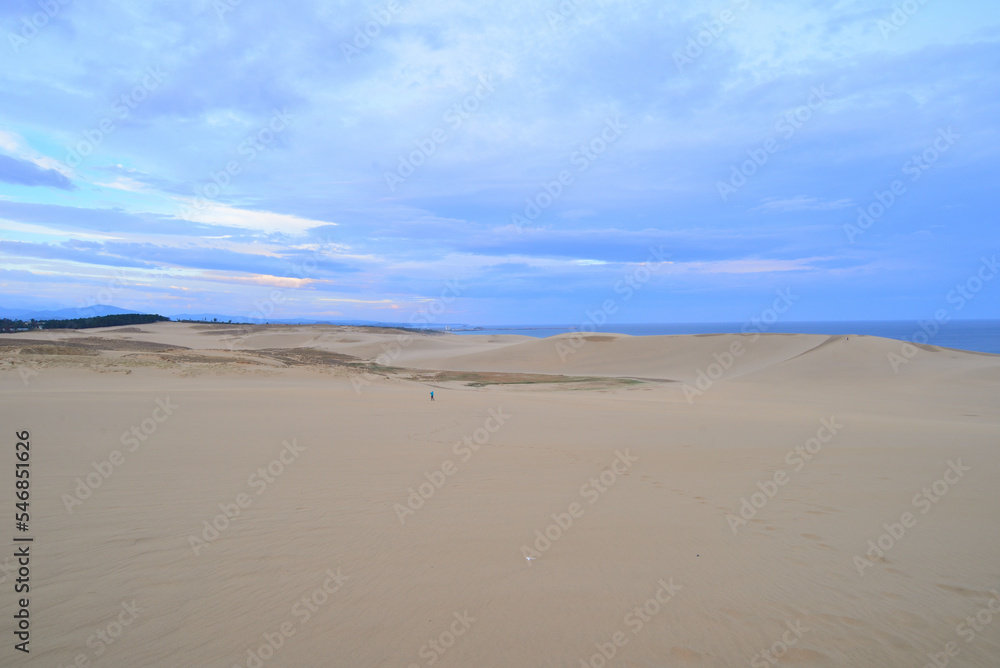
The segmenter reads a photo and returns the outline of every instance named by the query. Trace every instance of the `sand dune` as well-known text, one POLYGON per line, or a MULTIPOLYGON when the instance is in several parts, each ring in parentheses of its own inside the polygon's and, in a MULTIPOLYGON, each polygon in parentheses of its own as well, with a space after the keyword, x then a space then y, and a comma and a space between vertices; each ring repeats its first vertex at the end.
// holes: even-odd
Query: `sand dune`
MULTIPOLYGON (((16 652, 9 634, 0 665, 231 666, 643 666, 854 666, 1000 666, 1000 528, 993 519, 1000 496, 1000 357, 930 347, 901 352, 900 342, 876 338, 797 335, 636 337, 600 334, 576 348, 573 337, 454 336, 330 327, 242 327, 159 323, 138 328, 0 335, 0 420, 13 453, 14 430, 31 432, 31 654, 16 652)), ((14 618, 13 573, 6 569, 0 614, 14 618)), ((13 474, 0 487, 13 526, 13 474)))

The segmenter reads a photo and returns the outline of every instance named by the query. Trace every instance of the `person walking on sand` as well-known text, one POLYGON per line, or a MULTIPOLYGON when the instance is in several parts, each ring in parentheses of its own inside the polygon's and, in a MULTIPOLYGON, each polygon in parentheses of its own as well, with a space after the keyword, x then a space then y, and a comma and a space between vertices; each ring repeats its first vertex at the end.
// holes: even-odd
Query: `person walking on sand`
POLYGON ((433 401, 434 401, 434 391, 430 391, 430 400, 433 401))

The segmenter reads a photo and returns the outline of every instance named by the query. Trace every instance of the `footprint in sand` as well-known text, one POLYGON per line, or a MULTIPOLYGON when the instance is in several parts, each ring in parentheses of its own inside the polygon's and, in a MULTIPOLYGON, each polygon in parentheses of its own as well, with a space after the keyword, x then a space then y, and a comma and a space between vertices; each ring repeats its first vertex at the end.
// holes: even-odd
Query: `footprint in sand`
POLYGON ((936 586, 946 591, 958 594, 965 597, 972 598, 986 596, 990 595, 986 592, 982 592, 954 586, 938 583, 936 586))
MULTIPOLYGON (((664 485, 659 481, 657 481, 648 476, 641 476, 640 480, 651 484, 655 487, 663 489, 664 485)), ((620 474, 622 475, 626 475, 627 471, 626 474, 620 474)), ((677 489, 673 491, 678 491, 677 489)))

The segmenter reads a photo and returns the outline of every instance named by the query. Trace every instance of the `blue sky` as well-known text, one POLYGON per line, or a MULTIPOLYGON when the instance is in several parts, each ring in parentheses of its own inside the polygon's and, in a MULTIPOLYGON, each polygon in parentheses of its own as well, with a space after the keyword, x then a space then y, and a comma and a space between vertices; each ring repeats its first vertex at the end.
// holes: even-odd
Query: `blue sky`
POLYGON ((0 8, 0 306, 52 308, 106 303, 139 311, 406 321, 434 305, 434 321, 480 324, 581 323, 611 299, 611 322, 746 321, 770 305, 780 289, 797 295, 787 320, 927 319, 942 308, 957 318, 986 318, 1000 315, 1000 281, 986 282, 959 309, 947 296, 1000 251, 997 120, 1000 116, 1000 4, 983 0, 906 0, 660 2, 595 0, 380 2, 201 0, 137 3, 102 0, 8 0, 0 8))

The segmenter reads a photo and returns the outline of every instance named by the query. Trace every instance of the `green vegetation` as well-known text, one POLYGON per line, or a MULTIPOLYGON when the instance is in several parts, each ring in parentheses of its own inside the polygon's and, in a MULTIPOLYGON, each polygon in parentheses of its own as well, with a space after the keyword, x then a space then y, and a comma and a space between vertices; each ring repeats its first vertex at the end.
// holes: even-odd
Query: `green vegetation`
POLYGON ((119 314, 105 316, 60 320, 20 320, 0 318, 0 332, 10 332, 41 329, 80 329, 145 324, 170 320, 164 316, 152 314, 119 314))

